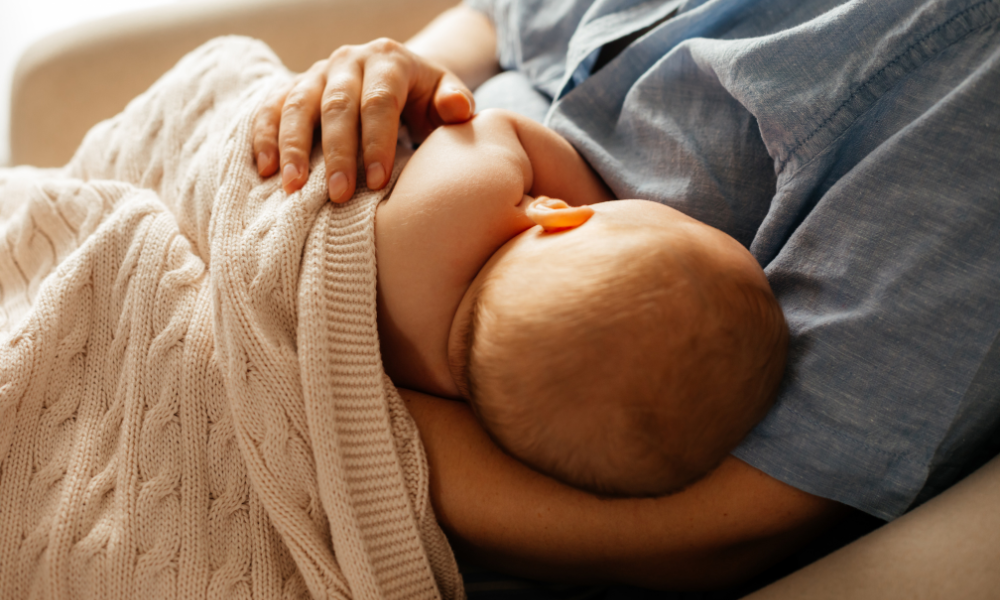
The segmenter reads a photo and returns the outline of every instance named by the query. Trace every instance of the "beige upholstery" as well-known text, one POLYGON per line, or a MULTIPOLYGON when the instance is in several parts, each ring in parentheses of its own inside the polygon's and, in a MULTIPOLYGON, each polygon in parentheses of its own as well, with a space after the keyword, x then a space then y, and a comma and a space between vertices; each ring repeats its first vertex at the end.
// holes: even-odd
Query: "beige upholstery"
POLYGON ((829 599, 874 600, 917 599, 958 599, 967 600, 1000 598, 1000 456, 935 499, 821 560, 750 596, 754 600, 829 599))
MULTIPOLYGON (((65 163, 90 125, 119 111, 130 98, 142 91, 187 51, 216 35, 235 33, 258 37, 268 42, 292 69, 302 70, 343 43, 357 43, 383 36, 406 39, 454 0, 262 0, 239 2, 186 3, 101 21, 56 34, 32 46, 22 59, 15 77, 12 105, 12 155, 14 163, 53 166, 65 163)), ((912 513, 752 596, 761 599, 824 598, 1000 598, 1000 457, 951 490, 912 513)))

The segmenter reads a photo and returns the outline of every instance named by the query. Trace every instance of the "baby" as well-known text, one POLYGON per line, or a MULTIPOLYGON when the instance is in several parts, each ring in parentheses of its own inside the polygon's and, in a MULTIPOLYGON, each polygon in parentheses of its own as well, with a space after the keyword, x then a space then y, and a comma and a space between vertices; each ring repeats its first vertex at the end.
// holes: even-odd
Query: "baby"
POLYGON ((782 313, 756 260, 731 237, 663 205, 638 199, 609 202, 611 194, 567 141, 538 123, 505 111, 484 111, 466 124, 438 128, 418 149, 400 176, 390 197, 378 207, 375 230, 378 266, 378 325, 385 369, 396 385, 469 402, 488 433, 506 452, 539 471, 575 487, 606 495, 655 496, 678 490, 706 474, 725 457, 768 410, 783 371, 788 334, 782 313))

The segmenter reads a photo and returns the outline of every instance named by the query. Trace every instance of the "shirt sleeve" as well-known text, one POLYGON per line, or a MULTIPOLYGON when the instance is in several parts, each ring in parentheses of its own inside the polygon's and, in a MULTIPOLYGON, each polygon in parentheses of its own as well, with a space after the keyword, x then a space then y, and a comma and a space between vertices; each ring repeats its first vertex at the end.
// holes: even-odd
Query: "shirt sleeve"
MULTIPOLYGON (((1000 196, 1000 101, 1000 11, 996 2, 932 2, 907 8, 909 14, 882 14, 889 5, 874 9, 854 26, 859 34, 879 20, 901 24, 881 38, 869 30, 866 51, 849 54, 827 68, 825 81, 805 74, 824 71, 810 59, 784 59, 781 71, 758 72, 752 104, 778 172, 775 197, 751 247, 762 264, 785 312, 792 336, 786 376, 775 407, 735 452, 735 456, 800 489, 849 504, 881 518, 892 519, 945 488, 996 453, 1000 410, 1000 196), (816 96, 795 116, 776 96, 801 92, 816 96)), ((762 44, 753 60, 769 60, 762 44)))
MULTIPOLYGON (((545 122, 572 142, 618 197, 660 201, 722 230, 748 246, 763 267, 790 323, 791 343, 786 376, 773 409, 734 452, 738 458, 795 487, 890 520, 945 488, 997 452, 1000 423, 1000 32, 1000 0, 887 0, 878 3, 829 0, 711 0, 686 4, 676 16, 651 29, 600 70, 554 101, 545 122)), ((608 16, 638 23, 650 2, 608 16)), ((597 9, 614 2, 597 0, 597 9)))
POLYGON ((497 55, 502 69, 518 71, 537 89, 551 98, 565 73, 567 53, 570 41, 584 16, 592 6, 594 0, 562 0, 555 2, 544 0, 465 0, 466 5, 485 14, 494 24, 497 35, 497 55))
POLYGON ((517 64, 515 49, 518 44, 517 40, 519 33, 515 23, 511 22, 512 9, 514 4, 514 0, 464 0, 465 5, 486 15, 493 24, 497 34, 497 54, 502 70, 516 70, 517 64))

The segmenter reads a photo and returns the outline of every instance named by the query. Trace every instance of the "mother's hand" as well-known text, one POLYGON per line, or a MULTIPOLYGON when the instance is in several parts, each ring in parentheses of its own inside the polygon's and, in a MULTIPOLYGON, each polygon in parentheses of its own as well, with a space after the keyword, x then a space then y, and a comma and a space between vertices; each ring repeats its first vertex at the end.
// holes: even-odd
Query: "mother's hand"
POLYGON ((413 138, 419 141, 440 124, 464 122, 474 115, 474 101, 471 91, 459 78, 443 67, 410 51, 402 44, 390 39, 379 39, 363 45, 339 47, 328 59, 319 61, 286 86, 275 91, 257 113, 253 128, 253 150, 260 176, 271 176, 280 169, 284 190, 290 193, 302 187, 308 178, 309 160, 315 126, 320 123, 330 200, 343 202, 351 198, 356 187, 359 124, 367 187, 378 190, 385 185, 393 164, 400 116, 404 119, 413 138))

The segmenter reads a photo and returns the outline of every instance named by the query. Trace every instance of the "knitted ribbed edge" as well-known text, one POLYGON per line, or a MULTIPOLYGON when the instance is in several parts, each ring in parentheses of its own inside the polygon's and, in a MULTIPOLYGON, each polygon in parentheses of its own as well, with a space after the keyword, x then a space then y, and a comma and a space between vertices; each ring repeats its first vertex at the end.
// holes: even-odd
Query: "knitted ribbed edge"
MULTIPOLYGON (((360 185, 353 199, 345 205, 326 204, 321 210, 307 240, 299 291, 300 324, 298 340, 306 404, 316 452, 322 500, 330 516, 336 554, 358 557, 343 564, 356 598, 437 598, 435 575, 445 597, 459 596, 462 582, 444 537, 422 527, 427 517, 428 469, 415 425, 383 370, 379 350, 376 317, 376 256, 374 240, 375 209, 383 194, 360 185)), ((387 190, 394 184, 408 153, 400 148, 387 190)), ((359 169, 358 182, 365 180, 359 169)))

